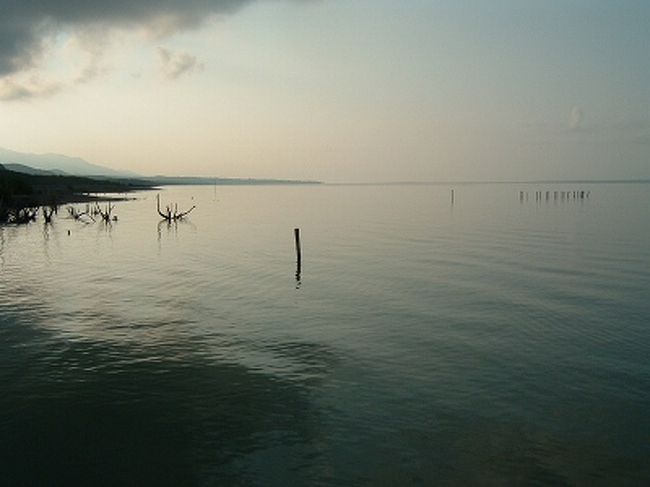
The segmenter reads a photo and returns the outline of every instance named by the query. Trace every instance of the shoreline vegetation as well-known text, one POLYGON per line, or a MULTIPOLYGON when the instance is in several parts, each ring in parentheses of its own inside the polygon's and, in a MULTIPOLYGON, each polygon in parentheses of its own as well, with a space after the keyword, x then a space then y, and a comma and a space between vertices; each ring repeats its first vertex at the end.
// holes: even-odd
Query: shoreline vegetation
POLYGON ((316 181, 303 181, 260 179, 238 179, 195 177, 173 177, 161 176, 132 178, 122 177, 98 176, 94 177, 63 174, 33 169, 26 166, 20 171, 9 169, 0 164, 0 223, 27 223, 35 220, 38 210, 42 209, 45 220, 49 222, 48 213, 56 212, 59 206, 77 203, 97 203, 105 201, 114 202, 128 199, 127 194, 135 191, 154 190, 163 185, 268 185, 301 184, 323 184, 316 181))
POLYGON ((55 211, 60 205, 75 203, 97 203, 103 201, 117 201, 126 199, 126 194, 138 190, 156 189, 154 185, 141 181, 130 181, 114 180, 106 178, 98 179, 68 175, 34 175, 8 170, 0 164, 0 223, 27 223, 34 220, 39 208, 43 208, 43 212, 47 222, 47 208, 51 211, 55 211))

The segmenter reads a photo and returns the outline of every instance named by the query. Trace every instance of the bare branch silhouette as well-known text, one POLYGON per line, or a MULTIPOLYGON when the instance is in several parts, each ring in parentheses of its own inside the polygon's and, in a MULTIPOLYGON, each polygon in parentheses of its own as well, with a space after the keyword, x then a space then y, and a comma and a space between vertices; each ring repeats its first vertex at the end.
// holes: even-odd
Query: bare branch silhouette
POLYGON ((157 211, 160 216, 165 220, 169 222, 182 219, 186 216, 197 207, 194 205, 186 211, 182 212, 178 212, 178 206, 179 205, 175 204, 173 210, 171 205, 167 205, 164 212, 161 209, 160 199, 160 195, 157 195, 157 211))

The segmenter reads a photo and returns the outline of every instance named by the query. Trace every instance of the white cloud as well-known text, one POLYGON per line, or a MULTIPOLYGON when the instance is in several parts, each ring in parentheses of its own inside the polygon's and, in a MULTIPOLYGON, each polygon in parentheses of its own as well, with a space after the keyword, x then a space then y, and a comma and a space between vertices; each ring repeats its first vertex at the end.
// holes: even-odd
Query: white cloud
POLYGON ((184 74, 189 74, 203 70, 204 65, 198 61, 196 57, 186 52, 178 51, 174 51, 159 46, 158 51, 161 64, 161 69, 164 77, 171 80, 175 80, 184 74))
POLYGON ((0 101, 10 101, 34 98, 42 98, 51 96, 60 92, 65 86, 57 81, 45 80, 35 76, 27 79, 19 79, 12 77, 5 77, 0 79, 0 101))
POLYGON ((48 49, 47 56, 57 67, 49 70, 36 66, 0 77, 0 101, 14 101, 50 97, 75 86, 87 83, 106 72, 107 68, 103 65, 104 45, 102 39, 107 36, 87 31, 79 31, 74 35, 70 36, 61 47, 48 49))
MULTIPOLYGON (((126 32, 139 33, 150 41, 166 38, 178 32, 199 28, 208 19, 235 13, 245 6, 260 0, 133 0, 40 1, 19 0, 0 0, 0 100, 13 100, 45 96, 92 80, 106 71, 103 61, 104 51, 111 43, 113 32, 126 32), (49 49, 56 50, 57 40, 61 36, 71 35, 79 40, 79 48, 85 49, 87 59, 79 64, 73 76, 52 73, 48 66, 53 58, 46 54, 49 49), (34 83, 23 80, 34 75, 59 79, 53 84, 34 83)), ((187 53, 161 52, 164 76, 169 79, 175 79, 182 75, 201 70, 203 65, 193 56, 187 53)))
POLYGON ((167 0, 163 2, 159 0, 108 0, 58 1, 0 0, 0 72, 0 76, 6 76, 26 70, 37 64, 49 40, 58 33, 100 29, 104 32, 114 28, 135 29, 144 28, 155 36, 164 37, 176 32, 199 27, 208 17, 231 14, 254 0, 167 0))
POLYGON ((578 106, 573 106, 570 112, 568 122, 569 129, 576 130, 580 128, 582 121, 583 117, 583 113, 582 109, 578 106))

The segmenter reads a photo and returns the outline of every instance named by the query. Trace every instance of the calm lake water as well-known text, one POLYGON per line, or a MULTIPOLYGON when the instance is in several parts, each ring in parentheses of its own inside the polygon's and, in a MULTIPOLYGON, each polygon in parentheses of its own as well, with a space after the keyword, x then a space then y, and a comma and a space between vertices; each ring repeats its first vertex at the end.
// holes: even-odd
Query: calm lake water
POLYGON ((161 224, 155 210, 155 192, 136 193, 137 200, 117 203, 118 223, 84 225, 60 214, 55 224, 0 228, 0 485, 360 485, 497 484, 641 485, 650 481, 650 184, 502 185, 456 185, 453 207, 448 186, 317 186, 179 187, 162 189, 161 198, 183 207, 198 205, 185 223, 161 224), (296 280, 293 227, 302 229, 303 262, 300 280, 296 280), (588 200, 555 200, 552 191, 590 190, 588 200), (549 200, 535 201, 535 190, 551 191, 549 200), (519 191, 529 191, 529 200, 520 201, 519 191))

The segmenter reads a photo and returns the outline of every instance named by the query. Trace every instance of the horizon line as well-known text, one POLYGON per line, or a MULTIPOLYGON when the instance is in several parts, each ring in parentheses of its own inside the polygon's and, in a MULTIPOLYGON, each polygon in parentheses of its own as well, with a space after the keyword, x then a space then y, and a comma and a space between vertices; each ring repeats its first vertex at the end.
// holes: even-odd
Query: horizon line
POLYGON ((531 180, 489 180, 485 181, 467 180, 433 181, 403 181, 351 182, 331 182, 323 181, 322 184, 331 185, 374 185, 378 186, 383 185, 455 185, 494 184, 610 184, 614 183, 621 184, 650 184, 650 178, 639 178, 637 179, 568 179, 564 180, 560 179, 555 180, 551 179, 531 180))

